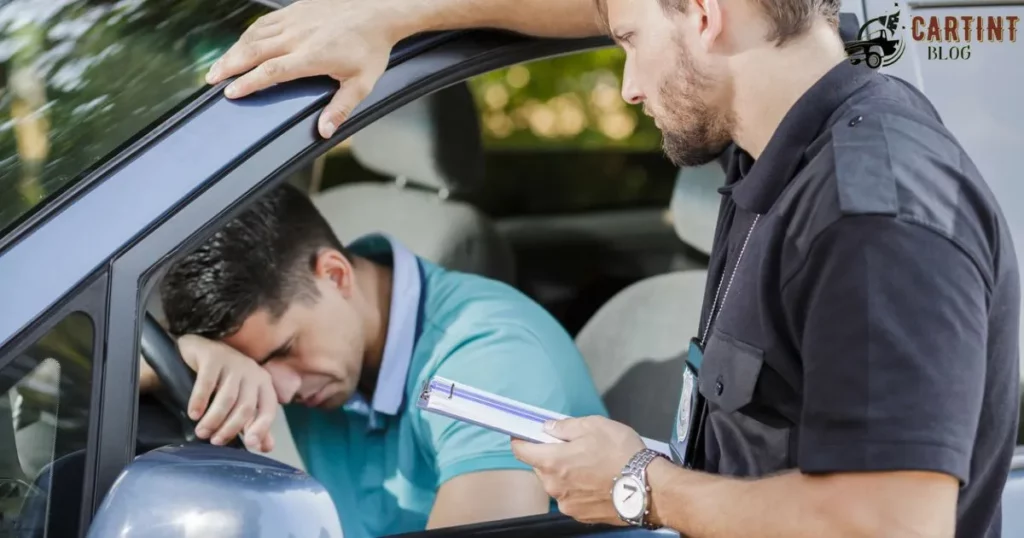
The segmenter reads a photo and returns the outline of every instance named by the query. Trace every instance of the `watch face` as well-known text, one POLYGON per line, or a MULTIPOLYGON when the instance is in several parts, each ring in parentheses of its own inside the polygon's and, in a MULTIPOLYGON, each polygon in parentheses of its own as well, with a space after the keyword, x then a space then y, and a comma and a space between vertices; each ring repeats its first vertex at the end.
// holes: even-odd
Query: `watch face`
POLYGON ((622 476, 616 482, 612 491, 613 503, 620 516, 629 519, 636 519, 641 515, 644 509, 646 494, 642 485, 637 479, 631 476, 622 476))

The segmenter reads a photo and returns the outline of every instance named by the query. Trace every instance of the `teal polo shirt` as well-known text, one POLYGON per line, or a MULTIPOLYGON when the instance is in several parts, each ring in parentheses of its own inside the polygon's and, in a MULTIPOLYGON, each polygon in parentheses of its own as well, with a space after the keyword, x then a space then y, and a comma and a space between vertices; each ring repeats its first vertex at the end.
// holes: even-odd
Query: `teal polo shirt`
POLYGON ((587 368, 571 337, 547 311, 512 287, 498 281, 444 269, 418 257, 390 237, 372 234, 354 242, 348 247, 353 253, 393 268, 392 299, 385 346, 377 386, 369 401, 357 394, 341 409, 327 411, 286 404, 285 411, 297 448, 309 473, 324 485, 336 505, 346 538, 363 538, 425 529, 439 486, 456 477, 477 471, 507 469, 530 469, 512 456, 509 436, 421 410, 415 404, 423 383, 436 375, 570 416, 608 415, 587 368))

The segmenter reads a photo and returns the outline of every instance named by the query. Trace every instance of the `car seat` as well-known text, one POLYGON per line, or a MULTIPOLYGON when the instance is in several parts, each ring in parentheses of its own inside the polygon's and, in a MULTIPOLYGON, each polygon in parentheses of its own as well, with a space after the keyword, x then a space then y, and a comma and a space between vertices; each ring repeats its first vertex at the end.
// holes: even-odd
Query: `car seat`
MULTIPOLYGON (((666 441, 671 433, 689 340, 697 332, 707 276, 706 269, 690 269, 653 276, 630 285, 615 295, 597 311, 578 333, 576 343, 585 359, 612 418, 631 426, 644 436, 666 441)), ((725 181, 724 169, 718 161, 703 166, 681 169, 678 175, 670 206, 674 229, 682 241, 697 251, 709 255, 721 200, 717 190, 725 181)))
POLYGON ((393 183, 362 182, 340 185, 313 196, 314 202, 344 244, 366 233, 383 232, 397 239, 419 256, 447 268, 481 275, 514 284, 514 261, 511 247, 498 233, 491 220, 472 204, 473 197, 484 178, 484 161, 480 129, 474 100, 466 83, 460 83, 412 102, 369 125, 351 138, 352 156, 365 168, 394 179, 393 183))

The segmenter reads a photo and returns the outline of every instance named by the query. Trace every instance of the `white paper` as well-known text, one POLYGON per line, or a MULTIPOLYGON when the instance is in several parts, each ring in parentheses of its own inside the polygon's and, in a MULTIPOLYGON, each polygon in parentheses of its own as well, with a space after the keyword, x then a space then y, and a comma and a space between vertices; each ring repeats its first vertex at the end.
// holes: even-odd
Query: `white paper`
MULTIPOLYGON (((461 383, 457 383, 436 375, 424 386, 417 405, 424 410, 446 416, 506 434, 510 436, 538 443, 559 443, 565 442, 548 434, 543 429, 543 423, 547 420, 568 418, 568 416, 520 402, 461 383)), ((647 447, 660 452, 670 458, 669 444, 646 438, 642 438, 647 447)))

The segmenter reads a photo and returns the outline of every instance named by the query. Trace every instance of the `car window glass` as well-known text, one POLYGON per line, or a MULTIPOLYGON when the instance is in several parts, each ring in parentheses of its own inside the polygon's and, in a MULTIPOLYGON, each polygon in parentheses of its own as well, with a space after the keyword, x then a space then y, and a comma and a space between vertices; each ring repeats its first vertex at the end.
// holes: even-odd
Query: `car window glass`
POLYGON ((201 1, 197 0, 14 0, 0 8, 0 236, 117 149, 144 133, 156 120, 192 99, 205 85, 203 78, 208 65, 236 40, 247 25, 269 9, 248 0, 201 1))
POLYGON ((74 313, 64 319, 26 350, 14 356, 0 358, 0 536, 38 537, 75 536, 79 519, 89 418, 94 334, 91 319, 83 313, 74 313))
POLYGON ((662 154, 660 133, 641 107, 628 105, 620 96, 621 78, 625 56, 619 47, 580 54, 563 56, 514 66, 475 77, 470 83, 476 97, 481 123, 487 169, 487 183, 481 194, 480 206, 493 217, 547 214, 562 214, 646 207, 663 208, 670 197, 677 169, 662 154))
MULTIPOLYGON (((627 105, 620 96, 621 77, 625 56, 621 49, 611 48, 525 63, 487 73, 468 80, 476 105, 485 156, 485 180, 471 201, 491 218, 552 214, 566 214, 615 209, 664 208, 670 198, 678 169, 662 155, 660 132, 640 107, 627 105)), ((364 169, 343 144, 327 155, 318 186, 323 191, 339 184, 372 181, 395 181, 364 169)))

